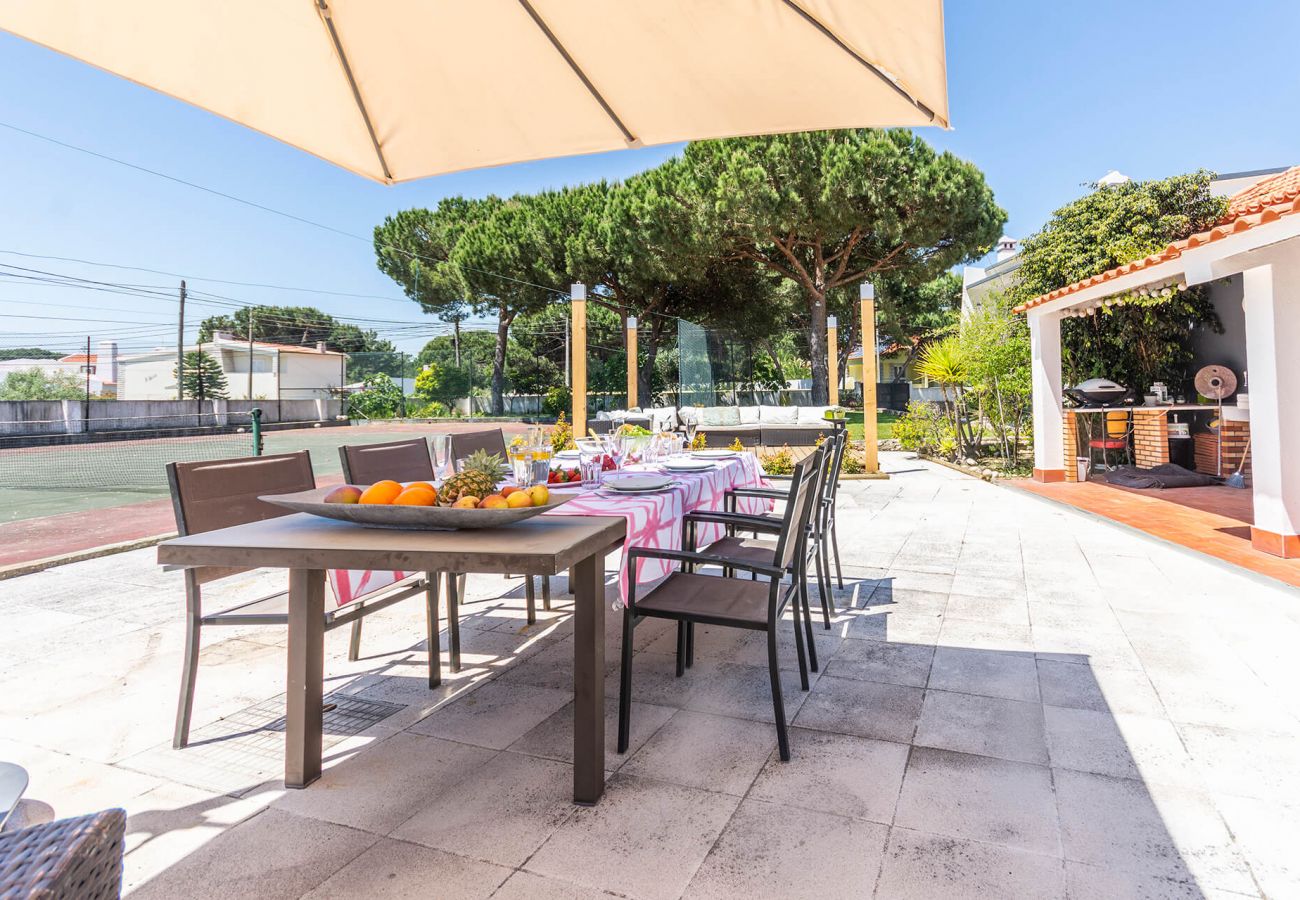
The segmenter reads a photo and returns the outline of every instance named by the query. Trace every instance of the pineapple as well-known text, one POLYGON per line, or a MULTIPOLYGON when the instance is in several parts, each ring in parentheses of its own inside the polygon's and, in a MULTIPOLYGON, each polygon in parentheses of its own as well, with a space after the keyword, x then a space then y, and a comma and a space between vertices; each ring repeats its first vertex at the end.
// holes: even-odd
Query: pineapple
POLYGON ((495 493, 496 485, 505 478, 508 470, 500 454, 490 454, 485 450, 474 451, 467 459, 461 471, 448 477, 438 489, 438 502, 440 506, 451 506, 463 496, 471 496, 481 499, 495 493))

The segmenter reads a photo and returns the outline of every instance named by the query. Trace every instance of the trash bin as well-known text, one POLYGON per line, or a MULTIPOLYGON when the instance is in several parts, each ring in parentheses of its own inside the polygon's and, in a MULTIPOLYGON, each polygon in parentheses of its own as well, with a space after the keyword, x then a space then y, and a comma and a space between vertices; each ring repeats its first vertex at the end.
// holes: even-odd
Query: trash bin
POLYGON ((1190 435, 1170 435, 1168 439, 1169 451, 1169 461, 1186 469, 1195 470, 1194 442, 1190 435))
POLYGON ((1084 456, 1076 457, 1077 479, 1080 482, 1086 482, 1089 477, 1091 466, 1091 458, 1084 456))

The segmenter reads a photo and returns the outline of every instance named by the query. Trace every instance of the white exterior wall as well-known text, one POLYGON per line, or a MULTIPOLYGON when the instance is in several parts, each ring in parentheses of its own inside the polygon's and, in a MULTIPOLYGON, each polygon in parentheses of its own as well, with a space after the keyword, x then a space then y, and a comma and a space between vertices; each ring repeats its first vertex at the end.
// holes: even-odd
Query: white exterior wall
POLYGON ((175 352, 168 355, 152 353, 118 359, 118 400, 177 400, 177 386, 174 371, 176 364, 175 352))
POLYGON ((1288 245, 1289 253, 1270 264, 1244 270, 1243 294, 1250 386, 1251 455, 1255 527, 1281 537, 1300 535, 1300 405, 1295 398, 1300 386, 1300 265, 1300 248, 1294 240, 1288 245))
POLYGON ((227 394, 229 399, 259 400, 277 400, 276 358, 278 351, 255 347, 251 355, 253 374, 250 393, 249 371, 250 357, 247 347, 225 346, 220 349, 220 359, 227 383, 227 394))
POLYGON ((1064 473, 1064 441, 1062 427, 1063 405, 1062 394, 1061 345, 1061 319, 1058 313, 1037 313, 1030 310, 1028 317, 1031 341, 1031 364, 1035 470, 1035 476, 1040 478, 1040 473, 1048 473, 1045 478, 1054 479, 1056 473, 1064 473))
POLYGON ((331 390, 343 387, 344 370, 340 361, 343 357, 333 354, 318 354, 295 352, 280 352, 279 357, 281 398, 285 400, 325 399, 336 396, 331 390))

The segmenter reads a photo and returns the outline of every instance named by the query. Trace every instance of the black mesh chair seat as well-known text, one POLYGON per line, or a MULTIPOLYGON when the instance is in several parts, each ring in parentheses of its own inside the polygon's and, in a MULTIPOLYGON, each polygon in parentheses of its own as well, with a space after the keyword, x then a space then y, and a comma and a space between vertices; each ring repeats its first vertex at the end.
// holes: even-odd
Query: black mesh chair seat
MULTIPOLYGON (((674 572, 637 603, 638 612, 669 618, 685 616, 707 624, 718 624, 758 629, 767 628, 770 588, 766 582, 719 578, 715 576, 674 572)), ((771 563, 773 551, 768 549, 765 561, 771 563)))
POLYGON ((778 541, 734 536, 725 536, 710 544, 700 552, 705 555, 754 562, 771 562, 778 545, 778 541))

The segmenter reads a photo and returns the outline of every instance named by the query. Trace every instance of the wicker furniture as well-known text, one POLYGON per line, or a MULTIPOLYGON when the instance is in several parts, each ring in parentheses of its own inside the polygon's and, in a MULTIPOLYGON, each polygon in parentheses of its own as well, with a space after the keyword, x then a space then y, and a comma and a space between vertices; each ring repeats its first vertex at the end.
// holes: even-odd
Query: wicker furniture
MULTIPOLYGON (((258 499, 261 495, 296 492, 316 487, 308 450, 293 453, 240 459, 168 464, 167 470, 178 534, 187 536, 284 516, 289 512, 258 499)), ((215 612, 204 613, 202 591, 205 584, 246 572, 255 566, 235 557, 220 565, 185 569, 186 609, 186 639, 182 680, 172 746, 180 750, 188 744, 202 627, 224 625, 287 625, 292 618, 284 591, 215 612)), ((407 579, 329 611, 320 610, 324 631, 351 624, 353 629, 349 659, 355 659, 360 637, 360 619, 418 593, 425 594, 429 650, 429 686, 440 685, 437 579, 432 575, 427 578, 407 579)))
POLYGON ((120 809, 111 809, 95 814, 56 821, 0 835, 0 900, 114 900, 120 896, 122 878, 126 813, 120 809))

